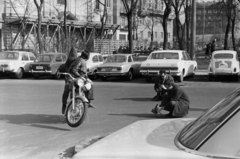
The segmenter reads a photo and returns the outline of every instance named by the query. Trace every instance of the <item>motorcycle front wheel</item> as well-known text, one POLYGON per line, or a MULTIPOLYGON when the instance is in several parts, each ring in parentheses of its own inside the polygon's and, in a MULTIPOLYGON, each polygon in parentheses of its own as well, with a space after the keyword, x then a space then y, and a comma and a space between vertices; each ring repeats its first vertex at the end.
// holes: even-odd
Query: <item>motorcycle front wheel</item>
POLYGON ((77 97, 75 97, 75 109, 73 109, 72 100, 69 104, 67 108, 66 113, 65 115, 67 124, 71 127, 77 127, 82 124, 85 119, 87 115, 87 110, 88 108, 87 103, 83 102, 83 100, 81 98, 77 97))

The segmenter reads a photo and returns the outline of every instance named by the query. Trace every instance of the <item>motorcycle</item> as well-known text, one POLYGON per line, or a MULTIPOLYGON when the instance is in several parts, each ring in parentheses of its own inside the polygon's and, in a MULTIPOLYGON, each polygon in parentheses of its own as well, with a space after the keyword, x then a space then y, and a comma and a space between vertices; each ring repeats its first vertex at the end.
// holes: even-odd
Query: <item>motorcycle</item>
POLYGON ((75 78, 69 73, 60 73, 60 74, 69 76, 72 79, 70 85, 69 83, 70 96, 71 100, 69 104, 67 106, 65 110, 64 116, 65 116, 67 124, 71 127, 77 127, 82 124, 85 119, 87 115, 88 108, 89 102, 85 95, 84 91, 92 89, 91 88, 91 81, 88 79, 83 78, 85 77, 75 78), (78 88, 79 86, 79 90, 78 88))

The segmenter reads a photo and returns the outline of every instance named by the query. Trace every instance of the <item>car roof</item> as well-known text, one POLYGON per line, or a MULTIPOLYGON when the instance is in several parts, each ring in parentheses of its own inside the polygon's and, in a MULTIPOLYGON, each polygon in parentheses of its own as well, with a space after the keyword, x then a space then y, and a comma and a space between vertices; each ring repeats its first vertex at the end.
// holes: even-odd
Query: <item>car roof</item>
POLYGON ((112 54, 115 55, 121 55, 125 56, 134 55, 130 53, 125 54, 121 53, 122 54, 112 54))
POLYGON ((218 51, 214 51, 213 54, 220 53, 231 53, 236 54, 237 52, 233 50, 216 50, 218 51))
POLYGON ((165 52, 184 52, 186 50, 155 50, 157 51, 153 51, 152 53, 156 53, 165 52))

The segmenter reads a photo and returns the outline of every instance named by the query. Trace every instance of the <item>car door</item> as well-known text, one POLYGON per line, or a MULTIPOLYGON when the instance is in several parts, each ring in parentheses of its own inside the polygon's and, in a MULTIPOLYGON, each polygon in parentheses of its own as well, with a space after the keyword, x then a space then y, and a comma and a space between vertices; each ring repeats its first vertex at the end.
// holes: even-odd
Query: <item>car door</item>
POLYGON ((24 68, 25 72, 29 72, 30 68, 29 69, 30 64, 34 62, 36 60, 36 56, 31 52, 27 53, 28 55, 28 61, 24 61, 26 62, 24 68))
POLYGON ((23 54, 22 52, 21 62, 21 66, 19 67, 23 67, 25 72, 28 72, 29 70, 29 65, 31 61, 30 60, 29 53, 25 52, 23 54))
POLYGON ((194 71, 194 63, 191 59, 188 53, 186 51, 185 53, 188 63, 188 75, 192 75, 194 71))

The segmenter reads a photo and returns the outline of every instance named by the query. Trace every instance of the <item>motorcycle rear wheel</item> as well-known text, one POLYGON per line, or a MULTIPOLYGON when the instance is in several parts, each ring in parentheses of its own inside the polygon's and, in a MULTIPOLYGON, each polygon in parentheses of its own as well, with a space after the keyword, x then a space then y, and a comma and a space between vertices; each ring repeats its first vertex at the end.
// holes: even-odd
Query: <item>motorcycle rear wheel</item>
POLYGON ((83 100, 81 98, 77 97, 75 97, 75 110, 73 110, 72 100, 69 104, 67 108, 66 113, 65 115, 67 124, 71 127, 77 127, 82 124, 85 119, 87 115, 87 112, 88 108, 87 103, 83 102, 83 100))

